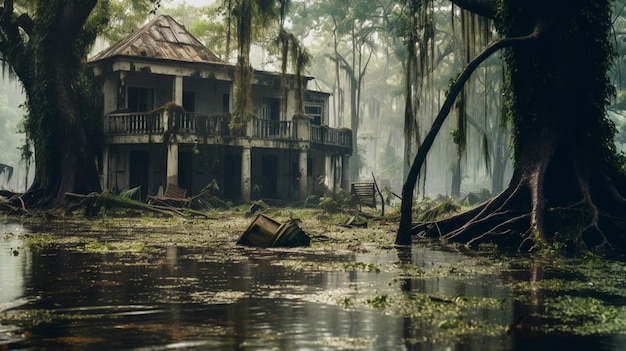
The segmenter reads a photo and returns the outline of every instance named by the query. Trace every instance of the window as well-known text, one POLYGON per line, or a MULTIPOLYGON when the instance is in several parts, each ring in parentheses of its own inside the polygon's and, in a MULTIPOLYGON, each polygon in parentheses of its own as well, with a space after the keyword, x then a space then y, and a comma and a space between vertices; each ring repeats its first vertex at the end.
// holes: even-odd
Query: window
POLYGON ((223 94, 222 97, 222 112, 224 113, 228 113, 230 110, 229 105, 230 107, 230 95, 228 94, 223 94))
POLYGON ((265 98, 264 100, 263 113, 262 118, 267 119, 274 121, 280 121, 280 99, 276 98, 265 98))
POLYGON ((183 91, 183 108, 188 112, 195 112, 195 93, 190 91, 183 91))
POLYGON ((321 125, 323 121, 322 111, 322 107, 320 106, 308 105, 310 106, 305 106, 305 112, 308 116, 312 118, 312 124, 315 125, 321 125))
POLYGON ((143 112, 150 111, 154 109, 154 90, 149 88, 128 87, 128 92, 127 101, 128 105, 127 107, 130 112, 143 112))

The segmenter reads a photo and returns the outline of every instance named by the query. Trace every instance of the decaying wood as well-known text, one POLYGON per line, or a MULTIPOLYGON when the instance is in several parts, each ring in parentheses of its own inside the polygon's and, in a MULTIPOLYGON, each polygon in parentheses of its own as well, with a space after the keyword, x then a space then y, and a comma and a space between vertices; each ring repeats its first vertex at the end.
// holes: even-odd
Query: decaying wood
POLYGON ((97 214, 98 210, 103 206, 113 206, 119 208, 133 209, 156 213, 168 216, 188 217, 192 216, 201 216, 207 218, 212 218, 204 214, 194 210, 188 209, 182 210, 178 208, 170 206, 152 205, 130 199, 117 196, 107 192, 102 193, 92 193, 87 195, 71 193, 66 193, 66 197, 80 201, 67 209, 71 211, 80 208, 85 208, 85 214, 88 216, 97 214))

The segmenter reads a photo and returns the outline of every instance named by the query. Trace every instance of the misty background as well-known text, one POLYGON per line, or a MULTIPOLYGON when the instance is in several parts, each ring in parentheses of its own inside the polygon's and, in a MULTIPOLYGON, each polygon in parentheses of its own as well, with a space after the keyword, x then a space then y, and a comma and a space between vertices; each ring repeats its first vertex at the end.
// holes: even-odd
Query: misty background
MULTIPOLYGON (((384 25, 385 10, 367 8, 375 3, 369 0, 354 2, 337 0, 317 1, 293 1, 290 29, 304 43, 312 57, 312 63, 306 70, 307 75, 315 77, 309 84, 309 88, 332 93, 329 121, 330 127, 347 127, 356 130, 358 149, 354 151, 350 164, 354 169, 353 181, 372 181, 372 177, 392 192, 400 194, 403 180, 420 140, 428 131, 442 104, 451 81, 459 74, 469 58, 476 56, 496 35, 492 27, 467 19, 458 8, 452 14, 449 2, 443 0, 436 16, 437 30, 433 35, 432 59, 422 70, 420 88, 411 92, 419 97, 419 106, 415 106, 415 132, 408 135, 405 131, 405 78, 403 46, 401 39, 381 35, 377 28, 384 25), (356 104, 357 126, 351 108, 356 104), (462 37, 468 33, 475 37, 469 41, 462 37), (359 81, 356 91, 351 81, 359 81), (459 26, 467 26, 462 32, 459 26)), ((470 193, 496 194, 506 187, 511 176, 510 129, 504 118, 505 112, 501 106, 503 68, 500 56, 496 55, 482 64, 472 77, 461 98, 465 100, 464 111, 453 110, 432 147, 418 187, 419 198, 443 196, 464 196, 470 193), (462 123, 454 114, 464 113, 467 118, 462 123), (461 128, 466 136, 461 141, 461 128)), ((164 0, 155 14, 126 14, 128 26, 98 40, 93 50, 94 54, 108 47, 157 15, 168 14, 181 23, 212 51, 225 60, 234 62, 235 52, 226 53, 225 31, 217 6, 220 2, 209 0, 164 0)), ((20 127, 24 112, 24 98, 19 82, 3 70, 0 88, 0 190, 25 191, 32 180, 33 171, 27 172, 28 163, 22 159, 20 148, 26 143, 20 127), (12 173, 1 165, 13 166, 12 173)), ((616 55, 615 64, 610 74, 616 88, 616 92, 608 113, 616 125, 616 147, 622 151, 626 149, 626 100, 623 75, 626 51, 626 21, 624 11, 626 0, 616 1, 614 20, 616 55)), ((280 60, 272 43, 259 40, 252 51, 251 63, 255 69, 280 72, 280 60)))

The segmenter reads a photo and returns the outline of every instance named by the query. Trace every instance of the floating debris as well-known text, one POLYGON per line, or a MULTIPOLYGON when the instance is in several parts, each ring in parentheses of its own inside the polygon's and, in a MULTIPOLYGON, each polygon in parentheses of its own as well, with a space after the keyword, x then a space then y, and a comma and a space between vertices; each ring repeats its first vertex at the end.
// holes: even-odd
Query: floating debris
POLYGON ((310 238, 298 225, 296 220, 291 220, 283 224, 263 214, 259 214, 242 235, 237 242, 238 245, 252 246, 257 247, 289 247, 306 246, 310 245, 310 238))

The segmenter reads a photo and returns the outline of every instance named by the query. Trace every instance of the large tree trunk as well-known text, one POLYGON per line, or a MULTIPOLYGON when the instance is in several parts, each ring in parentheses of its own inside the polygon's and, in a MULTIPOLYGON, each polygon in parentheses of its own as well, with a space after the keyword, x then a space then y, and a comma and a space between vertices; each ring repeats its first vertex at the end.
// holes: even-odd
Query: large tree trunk
POLYGON ((71 192, 84 194, 101 190, 98 178, 93 148, 87 136, 83 121, 89 111, 81 110, 80 98, 85 91, 81 90, 79 79, 83 65, 86 45, 84 41, 89 39, 81 30, 98 0, 83 0, 67 1, 38 1, 35 15, 32 19, 25 14, 14 21, 12 1, 5 1, 5 6, 2 10, 2 30, 7 34, 7 42, 18 48, 17 55, 8 56, 8 61, 22 82, 26 93, 29 113, 25 122, 27 137, 32 140, 35 148, 35 179, 30 190, 43 190, 43 200, 47 203, 55 205, 65 205, 65 192, 71 192), (28 35, 28 39, 23 42, 19 36, 12 35, 18 27, 28 35))
POLYGON ((572 250, 583 250, 591 248, 626 248, 626 236, 624 232, 626 221, 626 181, 619 169, 612 138, 613 130, 605 115, 605 105, 609 87, 607 75, 610 49, 608 34, 610 27, 609 5, 607 1, 595 0, 581 2, 557 1, 547 4, 541 1, 511 0, 506 2, 498 22, 500 31, 507 36, 517 36, 534 28, 540 28, 538 39, 512 47, 507 56, 510 74, 512 110, 514 129, 514 174, 508 188, 493 199, 472 210, 446 220, 415 226, 412 232, 473 244, 489 242, 525 250, 544 244, 562 243, 572 250))

